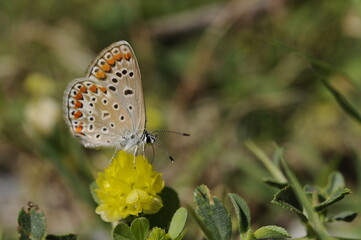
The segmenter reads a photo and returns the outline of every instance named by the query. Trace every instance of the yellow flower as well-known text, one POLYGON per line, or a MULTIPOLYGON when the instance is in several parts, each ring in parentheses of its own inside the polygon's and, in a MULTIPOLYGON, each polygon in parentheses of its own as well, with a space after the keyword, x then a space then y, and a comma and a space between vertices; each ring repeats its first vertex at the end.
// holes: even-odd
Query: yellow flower
POLYGON ((130 215, 138 216, 139 213, 143 212, 147 214, 153 214, 159 211, 163 205, 162 200, 158 194, 164 187, 164 181, 161 177, 161 173, 154 171, 152 166, 144 156, 136 156, 134 165, 134 156, 123 151, 119 151, 112 161, 109 167, 102 172, 98 173, 96 181, 98 188, 94 190, 99 200, 99 205, 96 209, 96 213, 101 215, 102 219, 107 222, 112 222, 117 221, 130 215))

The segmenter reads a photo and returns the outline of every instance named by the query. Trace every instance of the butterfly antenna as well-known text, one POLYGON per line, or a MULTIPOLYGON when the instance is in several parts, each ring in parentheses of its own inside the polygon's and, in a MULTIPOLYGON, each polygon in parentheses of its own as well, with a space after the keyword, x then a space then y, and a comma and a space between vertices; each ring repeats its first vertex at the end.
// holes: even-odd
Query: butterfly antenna
POLYGON ((165 130, 157 130, 152 132, 153 133, 161 132, 164 133, 172 133, 184 136, 190 136, 190 134, 188 133, 184 133, 175 131, 165 130))
POLYGON ((155 138, 154 137, 154 142, 158 144, 165 154, 167 154, 169 159, 172 161, 170 162, 174 162, 174 158, 173 158, 162 144, 155 138))

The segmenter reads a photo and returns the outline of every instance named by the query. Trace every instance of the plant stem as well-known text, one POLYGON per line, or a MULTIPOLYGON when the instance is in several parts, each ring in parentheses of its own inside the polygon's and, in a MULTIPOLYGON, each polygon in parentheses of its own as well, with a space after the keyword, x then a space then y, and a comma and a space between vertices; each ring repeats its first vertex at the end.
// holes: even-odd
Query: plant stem
POLYGON ((245 146, 260 160, 266 168, 276 180, 282 183, 286 183, 288 181, 280 170, 266 154, 251 141, 249 140, 248 140, 244 142, 245 146))
MULTIPOLYGON (((299 182, 296 177, 293 173, 289 168, 285 160, 282 157, 281 162, 282 166, 289 181, 294 190, 297 197, 299 201, 302 205, 304 209, 307 214, 309 221, 308 225, 313 229, 307 229, 309 235, 317 234, 315 235, 316 239, 325 240, 334 240, 334 238, 330 236, 327 232, 318 215, 314 210, 309 200, 306 196, 299 182)), ((310 237, 314 237, 312 236, 307 236, 310 237)))

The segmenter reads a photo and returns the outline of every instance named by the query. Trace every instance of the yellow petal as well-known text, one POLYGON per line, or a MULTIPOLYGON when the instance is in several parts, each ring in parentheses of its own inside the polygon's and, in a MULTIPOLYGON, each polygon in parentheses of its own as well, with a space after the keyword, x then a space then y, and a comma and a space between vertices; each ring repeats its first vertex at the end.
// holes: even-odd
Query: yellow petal
POLYGON ((143 204, 143 212, 147 214, 152 214, 156 213, 163 207, 163 203, 161 198, 157 195, 153 197, 151 201, 150 201, 145 204, 143 204))

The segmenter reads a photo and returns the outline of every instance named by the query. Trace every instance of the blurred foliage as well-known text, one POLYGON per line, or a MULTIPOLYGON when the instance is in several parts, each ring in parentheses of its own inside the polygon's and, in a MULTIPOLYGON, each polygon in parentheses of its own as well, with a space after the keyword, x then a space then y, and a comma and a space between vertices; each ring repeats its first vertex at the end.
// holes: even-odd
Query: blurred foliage
MULTIPOLYGON (((272 224, 286 228, 292 236, 302 236, 304 231, 292 215, 275 207, 264 204, 274 192, 261 181, 269 175, 244 146, 243 141, 251 139, 268 152, 272 152, 272 142, 285 148, 285 157, 302 182, 313 182, 317 185, 326 185, 328 174, 338 169, 345 178, 346 186, 354 190, 352 196, 328 210, 338 213, 340 209, 360 212, 361 181, 361 130, 360 123, 348 113, 321 79, 339 93, 354 110, 360 112, 361 65, 361 2, 354 1, 275 0, 271 1, 253 0, 225 1, 185 0, 135 1, 113 0, 94 1, 74 0, 42 0, 28 1, 0 1, 0 214, 0 226, 4 239, 16 239, 16 217, 18 209, 30 200, 42 206, 48 221, 48 231, 52 233, 76 232, 85 239, 109 239, 107 227, 100 225, 88 187, 97 172, 109 163, 113 150, 85 150, 76 139, 72 138, 62 118, 62 101, 64 86, 73 79, 84 76, 87 67, 99 51, 113 42, 125 39, 132 45, 140 64, 148 114, 149 130, 166 129, 192 133, 190 138, 171 135, 160 136, 176 161, 172 165, 156 145, 155 168, 162 172, 166 183, 176 189, 183 204, 191 203, 194 186, 206 183, 215 195, 220 196, 233 191, 244 197, 252 212, 252 221, 261 225, 272 224)), ((360 237, 360 219, 356 219, 348 225, 330 223, 329 228, 336 235, 360 237)), ((196 239, 200 233, 189 218, 187 239, 196 239)))

